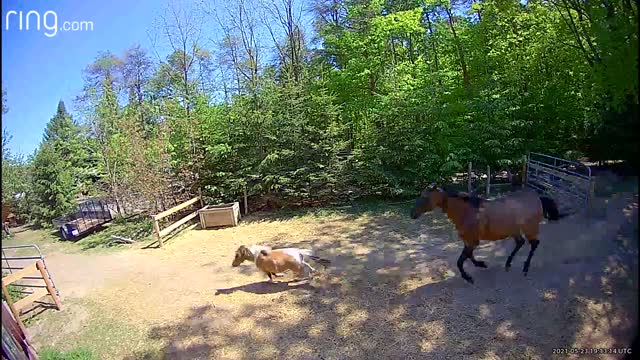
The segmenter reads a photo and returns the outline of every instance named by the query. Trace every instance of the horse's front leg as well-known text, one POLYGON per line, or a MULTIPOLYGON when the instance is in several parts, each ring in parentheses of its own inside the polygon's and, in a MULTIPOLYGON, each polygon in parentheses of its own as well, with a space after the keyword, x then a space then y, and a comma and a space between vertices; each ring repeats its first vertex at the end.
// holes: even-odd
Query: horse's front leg
POLYGON ((505 271, 509 271, 513 259, 516 254, 523 245, 525 241, 525 239, 520 235, 518 235, 514 237, 515 241, 515 247, 507 259, 505 266, 505 271))
POLYGON ((266 272, 266 273, 269 278, 268 282, 271 283, 275 282, 273 281, 273 277, 274 273, 270 272, 266 272))
POLYGON ((465 246, 457 262, 457 265, 460 272, 462 278, 472 284, 474 283, 472 277, 468 275, 465 271, 463 267, 463 265, 467 258, 473 258, 473 248, 465 244, 465 246))

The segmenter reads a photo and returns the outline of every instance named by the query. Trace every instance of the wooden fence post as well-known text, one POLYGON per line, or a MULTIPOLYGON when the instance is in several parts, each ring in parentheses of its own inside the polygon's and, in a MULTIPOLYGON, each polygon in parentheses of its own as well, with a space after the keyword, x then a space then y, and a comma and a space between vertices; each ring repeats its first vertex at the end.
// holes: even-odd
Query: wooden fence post
POLYGON ((20 312, 14 307, 13 302, 4 283, 2 285, 2 292, 5 298, 5 300, 14 318, 18 324, 21 330, 26 334, 27 332, 26 328, 22 322, 20 318, 20 312))
POLYGON ((523 160, 524 158, 522 177, 522 186, 524 189, 527 177, 526 171, 527 173, 527 155, 524 155, 523 160))
POLYGON ((468 192, 471 193, 472 191, 472 180, 471 176, 472 170, 472 163, 473 162, 469 161, 468 166, 468 192))
POLYGON ((247 193, 246 184, 243 191, 244 205, 244 215, 246 216, 248 213, 248 206, 247 193))
POLYGON ((204 206, 204 204, 202 194, 201 187, 199 187, 198 190, 198 195, 200 199, 200 208, 203 208, 204 206))
POLYGON ((153 222, 154 232, 159 243, 159 246, 162 247, 163 245, 162 237, 160 235, 160 231, 158 221, 154 216, 153 218, 153 222))
POLYGON ((491 178, 490 167, 491 166, 487 165, 487 175, 486 192, 486 196, 488 197, 490 193, 490 180, 491 178))

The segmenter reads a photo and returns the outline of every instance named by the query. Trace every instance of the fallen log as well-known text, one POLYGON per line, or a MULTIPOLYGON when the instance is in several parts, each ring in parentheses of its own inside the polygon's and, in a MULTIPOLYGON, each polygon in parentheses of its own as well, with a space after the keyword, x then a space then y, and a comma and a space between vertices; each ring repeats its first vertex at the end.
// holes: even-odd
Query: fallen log
POLYGON ((135 243, 135 240, 115 235, 111 235, 112 241, 120 243, 128 243, 130 244, 135 243))

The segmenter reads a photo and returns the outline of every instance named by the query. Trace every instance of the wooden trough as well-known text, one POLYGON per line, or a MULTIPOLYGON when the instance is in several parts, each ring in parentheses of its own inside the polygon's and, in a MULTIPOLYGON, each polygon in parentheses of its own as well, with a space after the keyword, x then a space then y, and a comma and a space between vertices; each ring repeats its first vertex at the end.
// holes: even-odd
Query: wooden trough
POLYGON ((204 229, 213 227, 230 226, 237 226, 240 218, 240 209, 238 201, 237 202, 229 203, 217 205, 208 205, 198 211, 200 219, 201 228, 204 229))

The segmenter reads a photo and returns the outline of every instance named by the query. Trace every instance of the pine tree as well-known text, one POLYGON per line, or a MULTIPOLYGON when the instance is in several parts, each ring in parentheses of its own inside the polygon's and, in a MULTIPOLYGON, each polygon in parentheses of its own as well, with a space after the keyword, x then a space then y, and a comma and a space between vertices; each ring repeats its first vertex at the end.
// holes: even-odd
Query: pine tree
POLYGON ((33 188, 34 194, 42 208, 34 214, 42 226, 52 219, 65 214, 73 208, 76 196, 81 192, 83 184, 87 176, 87 166, 88 159, 87 142, 79 125, 74 122, 71 116, 66 110, 64 102, 60 101, 57 108, 56 115, 50 120, 45 129, 42 142, 34 158, 33 188))

